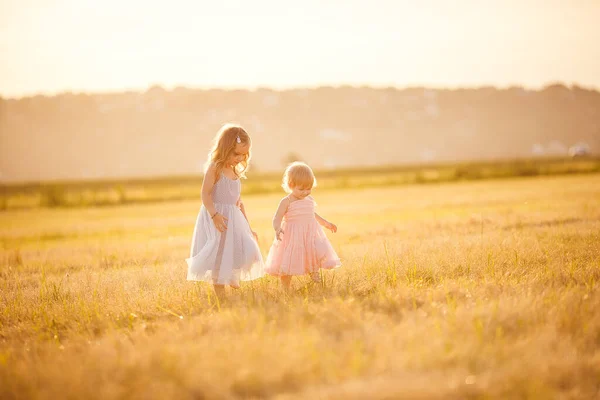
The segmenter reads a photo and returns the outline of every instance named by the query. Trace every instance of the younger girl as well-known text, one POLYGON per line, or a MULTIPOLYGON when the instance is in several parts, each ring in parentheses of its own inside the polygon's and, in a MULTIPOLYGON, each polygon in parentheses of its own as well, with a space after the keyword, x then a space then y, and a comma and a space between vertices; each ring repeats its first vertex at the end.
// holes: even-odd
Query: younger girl
POLYGON ((316 184, 316 180, 310 167, 304 163, 294 162, 287 167, 284 174, 282 187, 289 194, 281 200, 273 220, 273 226, 276 236, 268 255, 266 263, 266 271, 272 275, 280 276, 283 286, 287 289, 290 285, 292 276, 297 275, 309 274, 313 281, 320 282, 319 269, 332 269, 341 265, 340 260, 319 224, 335 233, 337 229, 336 225, 320 217, 315 211, 315 202, 310 195, 312 189, 316 184))
POLYGON ((240 179, 244 178, 250 156, 251 141, 249 136, 241 126, 226 123, 218 132, 208 158, 201 192, 202 204, 195 226, 192 242, 190 257, 186 259, 188 266, 187 280, 212 282, 217 294, 222 294, 226 284, 238 289, 240 280, 252 280, 264 276, 264 266, 261 254, 256 241, 256 233, 251 230, 240 195, 241 188, 240 179))

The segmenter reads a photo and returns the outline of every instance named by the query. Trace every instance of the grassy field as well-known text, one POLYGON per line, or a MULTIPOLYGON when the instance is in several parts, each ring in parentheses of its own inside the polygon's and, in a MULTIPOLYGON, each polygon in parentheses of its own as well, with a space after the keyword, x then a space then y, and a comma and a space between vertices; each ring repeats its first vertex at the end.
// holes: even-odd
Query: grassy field
MULTIPOLYGON (((570 176, 468 181, 431 184, 314 191, 320 214, 339 225, 338 234, 327 233, 344 262, 343 268, 323 274, 323 285, 311 284, 308 279, 294 280, 292 293, 285 293, 276 279, 270 277, 247 283, 218 302, 208 285, 186 282, 186 262, 199 200, 81 208, 36 208, 0 212, 0 399, 164 399, 260 398, 309 399, 598 398, 600 389, 600 174, 570 176)), ((265 255, 273 235, 269 224, 281 193, 247 196, 245 204, 265 255)))
MULTIPOLYGON (((432 184, 472 180, 504 179, 510 177, 539 176, 600 173, 600 157, 591 157, 579 158, 543 158, 420 165, 403 165, 317 171, 320 191, 396 186, 410 184, 432 184)), ((183 177, 170 177, 146 179, 48 182, 0 184, 0 211, 30 208, 39 208, 108 206, 197 199, 202 181, 202 175, 183 177)), ((264 173, 250 169, 249 178, 242 187, 245 195, 276 193, 281 191, 282 171, 277 173, 264 173)))

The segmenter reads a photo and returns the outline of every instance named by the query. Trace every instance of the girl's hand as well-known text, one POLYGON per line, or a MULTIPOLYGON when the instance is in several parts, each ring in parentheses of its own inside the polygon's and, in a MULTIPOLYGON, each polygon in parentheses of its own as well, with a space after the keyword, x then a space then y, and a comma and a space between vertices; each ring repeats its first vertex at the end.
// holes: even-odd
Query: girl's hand
POLYGON ((337 231, 337 226, 334 224, 330 222, 328 222, 326 228, 330 230, 332 231, 330 232, 336 233, 337 231))
POLYGON ((285 232, 281 229, 283 228, 278 228, 275 233, 276 233, 276 239, 279 241, 283 240, 282 239, 281 237, 284 233, 285 232))
POLYGON ((218 231, 222 233, 223 232, 227 229, 227 224, 228 218, 225 217, 219 213, 217 213, 212 219, 215 226, 218 231))

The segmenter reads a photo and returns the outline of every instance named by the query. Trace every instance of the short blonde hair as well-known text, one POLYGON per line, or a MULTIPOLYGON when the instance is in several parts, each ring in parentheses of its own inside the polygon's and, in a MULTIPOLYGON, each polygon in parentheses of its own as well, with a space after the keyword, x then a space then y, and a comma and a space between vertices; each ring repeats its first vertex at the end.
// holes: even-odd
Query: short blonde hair
POLYGON ((294 162, 289 164, 284 172, 282 186, 286 193, 291 193, 295 187, 309 187, 311 188, 317 186, 317 181, 311 168, 306 163, 300 162, 294 162))

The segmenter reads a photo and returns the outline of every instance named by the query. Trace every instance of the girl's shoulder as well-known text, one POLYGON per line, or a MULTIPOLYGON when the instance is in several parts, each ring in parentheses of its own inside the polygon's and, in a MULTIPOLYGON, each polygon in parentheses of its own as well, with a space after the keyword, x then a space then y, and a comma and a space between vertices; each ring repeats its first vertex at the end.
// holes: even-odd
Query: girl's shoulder
POLYGON ((210 174, 214 179, 215 184, 219 179, 220 177, 218 165, 214 162, 210 162, 207 166, 205 173, 205 175, 209 175, 210 174))
POLYGON ((205 174, 210 174, 208 173, 215 174, 217 171, 218 167, 215 162, 211 162, 207 164, 206 165, 205 174))
POLYGON ((222 176, 229 179, 230 180, 235 181, 240 179, 240 177, 235 171, 235 170, 229 167, 222 165, 215 164, 215 172, 218 176, 216 177, 219 178, 222 176))
POLYGON ((280 204, 287 207, 288 206, 294 201, 289 194, 280 200, 280 204))
POLYGON ((219 181, 222 176, 223 176, 233 181, 239 181, 239 176, 233 171, 228 174, 225 167, 214 162, 211 162, 206 170, 206 174, 211 174, 215 177, 215 182, 219 181))
MULTIPOLYGON (((281 203, 287 203, 287 205, 298 201, 302 201, 303 199, 299 199, 295 198, 291 195, 288 195, 281 200, 281 203)), ((311 196, 307 196, 305 199, 310 201, 316 205, 316 203, 313 197, 311 196)))

